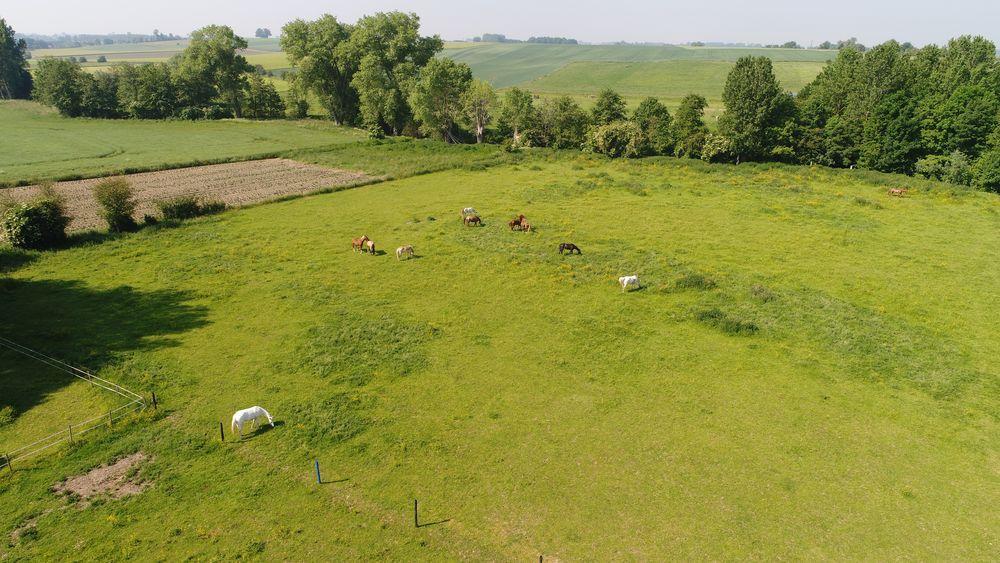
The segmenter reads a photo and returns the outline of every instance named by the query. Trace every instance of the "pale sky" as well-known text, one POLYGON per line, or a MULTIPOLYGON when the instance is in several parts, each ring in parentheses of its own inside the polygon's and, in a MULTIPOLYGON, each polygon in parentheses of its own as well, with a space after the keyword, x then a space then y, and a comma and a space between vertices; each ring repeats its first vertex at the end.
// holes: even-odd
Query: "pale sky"
POLYGON ((868 46, 892 38, 917 44, 939 43, 963 34, 983 35, 1000 43, 1000 0, 848 0, 830 1, 802 0, 718 0, 714 1, 598 0, 395 0, 316 1, 293 0, 0 0, 0 15, 20 33, 151 33, 153 29, 185 36, 194 29, 212 23, 229 25, 242 35, 252 35, 256 27, 268 27, 276 34, 285 22, 297 18, 312 19, 326 12, 351 23, 363 14, 392 10, 413 11, 422 17, 422 31, 449 39, 469 38, 487 32, 523 39, 533 35, 566 36, 586 42, 633 41, 680 43, 694 40, 760 43, 775 43, 793 40, 805 45, 855 36, 868 46))

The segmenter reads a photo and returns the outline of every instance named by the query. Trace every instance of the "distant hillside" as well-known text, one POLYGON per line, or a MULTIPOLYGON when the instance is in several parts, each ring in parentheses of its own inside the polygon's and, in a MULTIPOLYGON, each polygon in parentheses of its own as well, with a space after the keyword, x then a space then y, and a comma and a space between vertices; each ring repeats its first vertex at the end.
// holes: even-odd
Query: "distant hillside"
POLYGON ((750 54, 767 56, 776 61, 801 61, 824 62, 834 57, 837 52, 799 49, 729 48, 697 48, 663 45, 552 45, 544 44, 448 43, 442 55, 470 65, 477 77, 489 81, 500 88, 521 84, 554 72, 570 63, 584 61, 603 62, 641 62, 679 60, 734 61, 742 56, 750 54))

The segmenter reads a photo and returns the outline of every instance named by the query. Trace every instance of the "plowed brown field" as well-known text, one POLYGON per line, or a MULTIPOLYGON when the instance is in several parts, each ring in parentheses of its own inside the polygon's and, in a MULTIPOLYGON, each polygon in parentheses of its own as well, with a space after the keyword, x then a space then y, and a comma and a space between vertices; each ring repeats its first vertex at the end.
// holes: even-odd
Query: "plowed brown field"
MULTIPOLYGON (((156 202, 182 195, 196 195, 206 200, 221 201, 230 206, 239 206, 278 198, 283 196, 303 194, 323 189, 360 183, 372 177, 360 172, 327 168, 284 159, 263 160, 202 166, 136 174, 126 176, 133 187, 139 205, 136 214, 138 220, 145 214, 156 215, 156 202)), ((69 230, 74 231, 103 228, 104 223, 100 215, 101 211, 90 190, 101 178, 57 183, 53 186, 57 192, 65 198, 68 212, 72 218, 69 230)), ((1 190, 0 194, 13 196, 15 200, 28 200, 39 192, 39 186, 28 186, 1 190)))

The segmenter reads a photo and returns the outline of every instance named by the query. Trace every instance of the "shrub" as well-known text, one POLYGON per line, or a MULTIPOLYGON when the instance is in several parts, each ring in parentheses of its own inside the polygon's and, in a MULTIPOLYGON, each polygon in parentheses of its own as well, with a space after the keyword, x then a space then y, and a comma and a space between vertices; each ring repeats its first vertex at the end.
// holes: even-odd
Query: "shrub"
POLYGON ((105 55, 101 55, 97 57, 96 61, 99 63, 107 63, 107 58, 105 55))
POLYGON ((15 418, 15 411, 13 406, 8 405, 0 409, 0 428, 13 422, 15 418))
POLYGON ((639 126, 632 122, 624 121, 617 121, 595 128, 588 136, 589 147, 593 152, 606 155, 613 158, 623 157, 632 158, 641 156, 644 143, 643 133, 639 126))
POLYGON ((730 335, 752 335, 759 331, 759 327, 754 322, 732 317, 724 313, 720 310, 716 308, 699 311, 695 316, 699 321, 716 328, 730 335))
POLYGON ((137 225, 133 217, 137 205, 132 187, 125 178, 112 178, 101 181, 93 187, 94 197, 103 209, 103 216, 108 226, 108 230, 112 232, 128 232, 136 229, 137 225))
POLYGON ((686 273, 677 280, 676 285, 678 288, 685 289, 703 289, 701 290, 713 289, 716 285, 715 281, 699 273, 694 272, 692 273, 686 273))
POLYGON ((977 160, 973 169, 973 185, 980 189, 993 192, 1000 193, 1000 149, 995 149, 986 152, 977 160))
POLYGON ((916 173, 927 178, 947 182, 958 185, 971 185, 973 178, 973 171, 968 159, 963 152, 955 150, 951 155, 930 155, 916 162, 916 173))
POLYGON ((13 246, 26 249, 49 249, 64 243, 66 239, 66 229, 70 220, 66 214, 62 199, 52 192, 50 188, 43 188, 42 194, 33 201, 15 204, 6 208, 0 218, 0 234, 13 246))
POLYGON ((220 212, 226 208, 225 203, 216 201, 206 202, 201 202, 196 196, 188 195, 176 197, 165 201, 158 202, 157 205, 164 219, 177 221, 220 212))
POLYGON ((732 143, 729 138, 721 134, 709 133, 705 138, 701 153, 701 159, 707 162, 730 162, 733 160, 732 151, 732 143))

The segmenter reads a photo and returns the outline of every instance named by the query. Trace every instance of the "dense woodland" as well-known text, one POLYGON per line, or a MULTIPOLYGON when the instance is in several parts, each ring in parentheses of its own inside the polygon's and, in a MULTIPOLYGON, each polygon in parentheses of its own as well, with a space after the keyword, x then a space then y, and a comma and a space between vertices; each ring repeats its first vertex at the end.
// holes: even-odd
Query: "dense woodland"
POLYGON ((583 149, 616 157, 668 155, 718 162, 775 161, 913 174, 1000 192, 1000 68, 994 43, 980 37, 959 37, 943 47, 931 45, 919 49, 892 41, 868 49, 853 40, 839 43, 839 53, 813 82, 795 96, 781 88, 768 57, 739 58, 727 79, 722 97, 726 108, 716 128, 710 129, 703 118, 707 100, 692 93, 673 114, 655 98, 647 98, 631 111, 617 92, 603 91, 593 109, 586 112, 570 97, 540 99, 516 87, 497 93, 489 84, 474 78, 468 65, 436 56, 444 47, 440 37, 420 36, 417 15, 394 12, 371 15, 349 25, 328 14, 314 21, 294 20, 282 28, 281 44, 295 70, 286 75, 293 85, 286 100, 238 54, 248 45, 227 26, 209 26, 194 32, 187 49, 167 63, 115 66, 112 71, 89 74, 72 61, 49 59, 39 61, 32 86, 22 43, 14 42, 12 29, 3 25, 0 97, 32 97, 71 117, 136 118, 305 117, 310 99, 318 100, 326 114, 338 123, 366 128, 373 137, 404 135, 436 137, 451 142, 496 142, 511 150, 534 146, 583 149))

